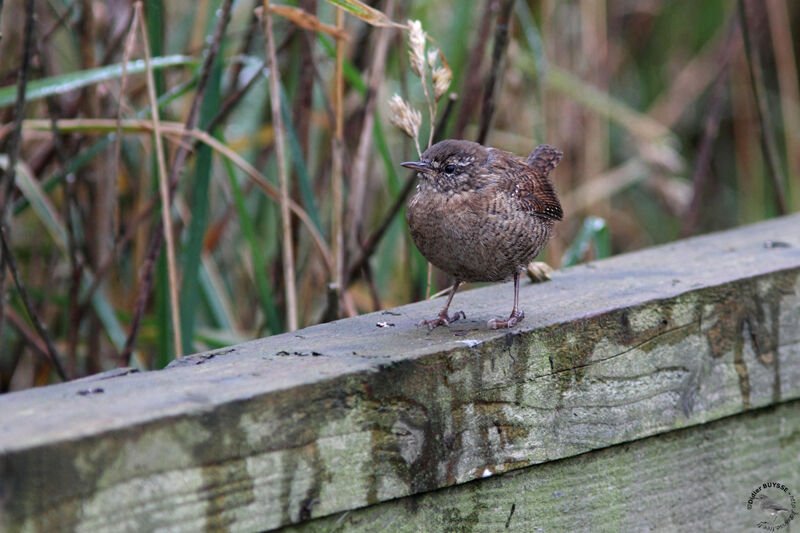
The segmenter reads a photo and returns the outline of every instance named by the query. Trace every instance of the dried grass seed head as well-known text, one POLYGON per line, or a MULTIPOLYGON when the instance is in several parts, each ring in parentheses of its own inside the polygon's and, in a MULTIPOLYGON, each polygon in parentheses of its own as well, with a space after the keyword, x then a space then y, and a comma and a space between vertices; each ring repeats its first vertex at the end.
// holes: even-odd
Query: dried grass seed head
POLYGON ((434 97, 437 101, 445 94, 446 94, 451 84, 452 78, 452 71, 446 66, 434 68, 432 73, 434 93, 434 97))
POLYGON ((425 47, 426 35, 419 20, 408 20, 409 36, 409 52, 410 66, 413 73, 422 79, 424 77, 426 57, 425 56, 425 47))
POLYGON ((414 140, 418 138, 422 117, 420 112, 412 108, 396 93, 389 101, 391 115, 390 116, 391 123, 406 133, 410 137, 414 140))
POLYGON ((436 64, 438 57, 438 49, 434 48, 428 50, 427 59, 428 62, 428 66, 432 69, 436 66, 436 64))

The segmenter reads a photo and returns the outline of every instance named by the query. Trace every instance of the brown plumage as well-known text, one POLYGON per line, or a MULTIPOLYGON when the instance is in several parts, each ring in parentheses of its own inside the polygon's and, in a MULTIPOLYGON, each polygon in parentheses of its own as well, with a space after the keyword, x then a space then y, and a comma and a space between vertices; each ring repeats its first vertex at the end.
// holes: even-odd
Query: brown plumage
POLYGON ((515 282, 514 308, 508 320, 493 319, 488 322, 491 328, 512 327, 525 316, 518 308, 519 274, 541 250, 549 239, 553 223, 562 218, 563 213, 555 191, 548 175, 562 159, 561 151, 547 145, 538 146, 526 160, 512 153, 463 140, 445 140, 434 145, 424 152, 419 162, 406 162, 401 165, 418 171, 420 178, 416 194, 408 201, 407 218, 412 238, 421 252, 432 264, 453 276, 455 281, 446 305, 435 320, 421 322, 432 328, 459 319, 463 312, 448 317, 447 310, 458 286, 464 281, 498 281, 513 278, 515 282))

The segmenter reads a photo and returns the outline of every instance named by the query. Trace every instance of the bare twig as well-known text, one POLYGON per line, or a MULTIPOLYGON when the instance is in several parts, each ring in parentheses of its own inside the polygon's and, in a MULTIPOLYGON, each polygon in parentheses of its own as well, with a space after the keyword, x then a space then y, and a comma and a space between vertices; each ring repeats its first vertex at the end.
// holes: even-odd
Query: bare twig
POLYGON ((756 106, 761 132, 760 138, 769 176, 773 183, 776 207, 780 214, 785 214, 787 210, 784 188, 783 173, 778 162, 777 150, 771 116, 769 112, 761 60, 757 42, 755 42, 751 22, 762 11, 760 3, 757 7, 751 1, 739 0, 738 4, 746 55, 750 69, 750 77, 752 88, 756 101, 756 106))
MULTIPOLYGON (((121 124, 128 79, 127 70, 127 64, 130 58, 135 44, 136 30, 138 23, 138 10, 133 9, 130 23, 130 27, 123 51, 122 70, 120 86, 120 91, 118 99, 116 136, 114 140, 114 153, 112 163, 112 170, 110 178, 113 182, 116 190, 117 175, 119 175, 121 155, 122 139, 122 126, 121 124)), ((118 234, 117 218, 114 216, 114 235, 118 234)), ((112 256, 115 252, 115 245, 110 252, 112 256)))
POLYGON ((462 78, 461 103, 453 135, 454 138, 463 138, 464 130, 477 104, 481 89, 480 84, 481 76, 479 75, 484 58, 486 45, 491 29, 491 14, 495 0, 485 0, 484 5, 475 34, 475 40, 467 56, 469 63, 464 69, 464 74, 462 78))
POLYGON ((348 285, 358 277, 363 271, 364 266, 377 248, 377 246, 397 214, 405 203, 406 199, 416 182, 416 174, 412 173, 407 179, 403 187, 395 199, 392 205, 385 215, 381 223, 376 230, 365 239, 359 255, 350 268, 348 273, 348 277, 346 281, 348 285))
POLYGON ((170 196, 159 116, 159 112, 153 74, 150 62, 150 50, 145 21, 143 17, 141 1, 136 3, 137 17, 140 22, 141 37, 145 55, 148 93, 150 101, 157 161, 159 189, 161 200, 161 219, 167 250, 167 260, 169 283, 169 289, 175 356, 180 358, 183 354, 180 330, 180 321, 177 290, 178 284, 176 263, 174 249, 170 196))
POLYGON ((718 54, 722 62, 718 75, 713 87, 710 104, 693 174, 693 193, 692 198, 683 215, 683 221, 681 230, 682 236, 688 236, 694 232, 699 222, 704 200, 708 190, 708 181, 711 176, 710 171, 710 163, 713 152, 714 143, 718 135, 719 124, 722 117, 726 81, 729 77, 731 60, 738 41, 738 29, 734 23, 728 32, 728 36, 722 49, 718 54))
MULTIPOLYGON (((367 173, 373 131, 375 107, 378 90, 384 74, 385 58, 392 30, 388 28, 376 29, 378 34, 371 65, 360 137, 351 171, 350 190, 348 205, 349 230, 351 239, 349 250, 355 250, 363 231, 363 218, 365 209, 364 200, 366 191, 367 173)), ((394 0, 387 0, 384 12, 392 19, 394 8, 394 0)))
MULTIPOLYGON (((72 3, 65 8, 65 9, 57 18, 50 28, 43 32, 41 39, 41 43, 43 44, 47 43, 54 32, 62 26, 66 27, 65 21, 71 16, 76 5, 76 3, 72 3)), ((0 0, 0 11, 2 10, 1 6, 2 4, 2 0, 0 0)))
POLYGON ((111 59, 113 55, 122 42, 125 36, 130 33, 130 28, 135 28, 134 19, 135 13, 135 9, 132 5, 128 12, 124 23, 119 30, 110 40, 109 44, 105 50, 100 62, 101 66, 107 64, 111 59))
POLYGON ((505 0, 500 10, 495 28, 495 35, 491 66, 489 75, 487 79, 483 95, 483 103, 481 111, 479 130, 477 142, 484 145, 494 116, 495 106, 495 99, 501 76, 501 69, 508 43, 510 18, 514 0, 505 0))
MULTIPOLYGON (((141 268, 141 273, 138 292, 134 306, 134 312, 129 327, 129 331, 125 345, 120 355, 121 360, 125 362, 130 360, 131 355, 147 303, 152 285, 154 267, 162 244, 163 232, 154 232, 154 238, 149 242, 148 250, 141 268)), ((174 337, 180 337, 180 330, 176 328, 174 332, 174 337)))
POLYGON ((702 139, 699 148, 693 176, 693 195, 690 203, 683 217, 682 235, 687 236, 693 233, 697 227, 708 187, 708 183, 710 175, 710 164, 714 143, 718 135, 719 125, 722 113, 724 98, 723 94, 728 76, 728 70, 727 66, 720 73, 715 83, 702 139))
POLYGON ((25 342, 32 347, 35 352, 45 359, 49 361, 50 357, 47 345, 38 337, 36 332, 32 331, 22 317, 12 309, 7 307, 5 311, 6 317, 17 330, 25 342))
POLYGON ((280 205, 283 237, 282 242, 282 252, 287 322, 289 332, 297 329, 298 323, 296 287, 293 242, 291 226, 291 216, 289 206, 289 195, 288 172, 285 148, 284 129, 281 111, 280 79, 272 27, 272 16, 269 10, 269 0, 263 0, 263 27, 266 37, 267 59, 269 67, 270 97, 280 187, 280 205))
POLYGON ((0 224, 0 241, 2 241, 2 252, 17 287, 24 306, 39 335, 45 343, 47 347, 49 360, 55 369, 60 378, 64 381, 68 380, 67 376, 61 364, 59 354, 42 321, 32 304, 28 295, 26 288, 21 279, 17 266, 16 261, 8 245, 5 228, 0 224))

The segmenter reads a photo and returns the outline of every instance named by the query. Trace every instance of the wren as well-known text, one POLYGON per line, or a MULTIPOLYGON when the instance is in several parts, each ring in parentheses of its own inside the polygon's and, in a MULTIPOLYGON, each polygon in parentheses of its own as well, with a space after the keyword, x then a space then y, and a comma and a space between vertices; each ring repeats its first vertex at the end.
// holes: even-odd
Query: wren
POLYGON ((511 328, 522 320, 525 314, 518 306, 520 273, 538 254, 549 240, 554 222, 562 219, 562 209, 549 175, 562 159, 562 152, 550 145, 540 145, 525 159, 512 153, 464 140, 445 140, 433 145, 423 153, 419 162, 403 162, 402 166, 418 171, 419 180, 416 193, 407 203, 407 218, 412 238, 423 256, 438 268, 455 278, 444 308, 434 320, 422 320, 419 325, 426 325, 431 329, 466 317, 462 311, 449 317, 448 310, 457 289, 464 282, 478 282, 514 280, 514 303, 509 319, 490 319, 487 325, 492 329, 511 328))

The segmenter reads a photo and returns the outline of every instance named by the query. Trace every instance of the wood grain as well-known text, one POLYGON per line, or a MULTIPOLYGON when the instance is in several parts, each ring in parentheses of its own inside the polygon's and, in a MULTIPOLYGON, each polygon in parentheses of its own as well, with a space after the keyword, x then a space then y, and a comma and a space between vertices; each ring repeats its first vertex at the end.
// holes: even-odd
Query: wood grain
MULTIPOLYGON (((558 271, 551 282, 522 287, 521 298, 528 314, 520 327, 509 332, 487 331, 486 319, 506 314, 511 285, 498 285, 457 294, 452 309, 466 309, 468 320, 429 332, 413 324, 436 313, 441 302, 429 301, 322 325, 185 358, 164 371, 105 376, 0 396, 0 531, 265 530, 558 460, 669 432, 800 398, 800 216, 796 215, 558 271)), ((609 490, 623 490, 627 478, 609 479, 609 490)))

